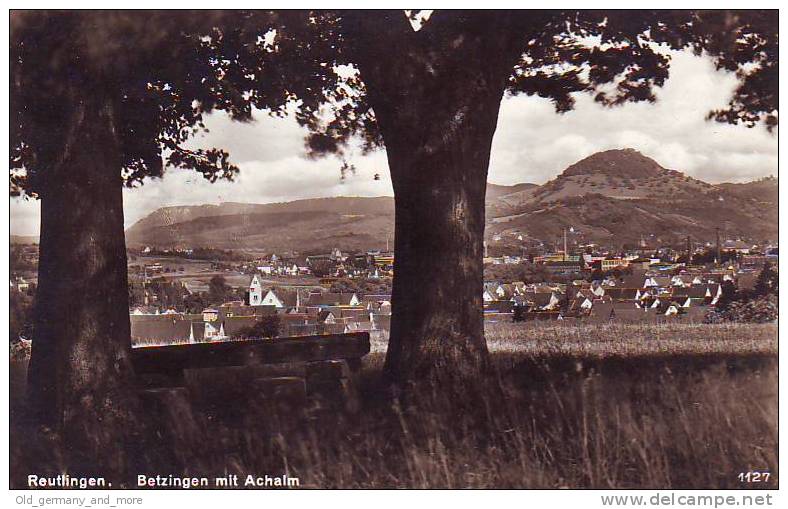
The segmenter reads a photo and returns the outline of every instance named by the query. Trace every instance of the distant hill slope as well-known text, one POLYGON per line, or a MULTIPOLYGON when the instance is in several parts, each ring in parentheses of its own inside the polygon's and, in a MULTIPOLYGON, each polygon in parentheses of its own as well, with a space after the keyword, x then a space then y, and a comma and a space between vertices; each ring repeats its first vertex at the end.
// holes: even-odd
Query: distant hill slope
MULTIPOLYGON (((487 215, 487 236, 523 236, 541 240, 558 238, 565 227, 580 232, 583 242, 632 243, 651 235, 664 241, 689 235, 699 240, 712 240, 718 227, 730 236, 760 239, 777 237, 777 179, 765 179, 744 184, 710 184, 663 167, 653 160, 632 149, 602 151, 575 163, 554 179, 541 186, 527 183, 510 186, 488 184, 486 209, 487 215)), ((236 203, 160 208, 127 229, 126 237, 128 245, 154 245, 164 247, 216 247, 226 249, 254 248, 276 251, 284 250, 319 251, 332 248, 357 249, 383 248, 393 231, 394 203, 391 197, 360 198, 354 197, 336 197, 269 204, 246 204, 236 203)))
POLYGON ((538 188, 538 184, 528 183, 521 183, 509 186, 490 183, 488 183, 486 193, 487 200, 495 199, 528 190, 538 188))
POLYGON ((778 180, 774 177, 768 177, 763 179, 746 183, 726 183, 718 184, 716 187, 731 195, 739 198, 753 201, 758 203, 771 204, 776 205, 778 202, 778 180))
POLYGON ((765 179, 744 184, 710 184, 663 167, 653 160, 632 149, 621 149, 596 153, 570 166, 554 179, 537 188, 509 195, 488 206, 488 234, 524 234, 535 239, 556 239, 566 227, 582 232, 584 241, 623 243, 636 243, 642 238, 651 239, 651 235, 664 241, 688 235, 700 240, 714 239, 718 226, 726 235, 755 239, 777 239, 777 179, 765 179))
POLYGON ((249 204, 227 203, 215 205, 169 207, 158 209, 129 228, 125 234, 128 245, 154 245, 164 247, 213 247, 225 249, 253 248, 279 250, 319 250, 328 244, 329 248, 335 244, 346 249, 365 249, 371 246, 379 247, 393 229, 394 202, 392 197, 361 198, 357 197, 335 197, 269 204, 249 204))
POLYGON ((20 235, 10 235, 10 244, 38 244, 39 240, 38 236, 20 235))
MULTIPOLYGON (((393 240, 394 202, 392 197, 335 197, 266 204, 223 203, 218 205, 173 206, 158 209, 131 226, 126 232, 127 245, 153 245, 163 247, 213 247, 225 249, 259 249, 313 251, 333 248, 354 249, 385 248, 387 238, 393 240)), ((516 184, 511 186, 490 184, 488 192, 493 200, 533 187, 539 187, 534 184, 516 184)))

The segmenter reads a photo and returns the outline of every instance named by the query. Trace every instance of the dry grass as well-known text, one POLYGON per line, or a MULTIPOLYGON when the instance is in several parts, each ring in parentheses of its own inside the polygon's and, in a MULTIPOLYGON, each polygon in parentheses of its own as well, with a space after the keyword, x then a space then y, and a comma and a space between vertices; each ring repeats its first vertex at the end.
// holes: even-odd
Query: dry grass
POLYGON ((675 324, 645 325, 610 324, 595 326, 568 326, 544 324, 523 325, 512 323, 494 323, 487 326, 488 347, 492 353, 513 353, 526 356, 570 356, 600 358, 615 357, 679 355, 777 355, 777 330, 775 325, 710 324, 675 324))
MULTIPOLYGON (((428 390, 406 409, 380 390, 379 379, 385 340, 375 340, 363 373, 362 411, 354 415, 331 411, 312 413, 308 417, 263 405, 249 393, 219 409, 178 401, 154 414, 155 426, 137 461, 148 472, 214 476, 226 473, 299 476, 302 486, 356 488, 391 487, 433 488, 440 487, 544 488, 567 487, 626 488, 738 488, 737 473, 750 470, 770 471, 777 486, 777 370, 775 325, 566 327, 550 325, 495 324, 487 331, 497 375, 457 394, 428 390)), ((12 431, 12 471, 20 480, 30 467, 29 444, 18 428, 12 431)), ((39 446, 46 469, 57 470, 57 446, 39 446)), ((191 389, 200 399, 200 386, 191 389)))

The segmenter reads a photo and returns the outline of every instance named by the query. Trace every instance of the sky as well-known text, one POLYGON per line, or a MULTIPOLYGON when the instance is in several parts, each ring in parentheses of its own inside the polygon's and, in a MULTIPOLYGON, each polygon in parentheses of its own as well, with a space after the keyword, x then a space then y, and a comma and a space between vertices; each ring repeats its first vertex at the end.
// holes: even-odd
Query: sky
MULTIPOLYGON (((549 100, 533 97, 511 97, 503 100, 491 155, 489 181, 498 184, 529 182, 541 184, 555 177, 571 164, 598 151, 619 148, 633 148, 654 159, 663 166, 711 183, 748 181, 770 175, 777 176, 777 133, 771 134, 762 127, 732 126, 704 120, 710 110, 725 107, 736 85, 736 78, 731 74, 715 70, 710 59, 682 52, 673 54, 670 77, 663 88, 657 90, 658 102, 629 104, 611 109, 598 106, 589 95, 578 95, 575 110, 558 116, 549 100)), ((384 150, 368 155, 352 154, 349 161, 357 167, 356 174, 340 179, 340 161, 333 158, 310 160, 305 157, 304 132, 292 118, 271 118, 261 112, 253 123, 235 123, 220 113, 209 117, 206 123, 209 130, 193 143, 198 146, 225 148, 241 170, 234 182, 207 183, 198 173, 185 170, 170 170, 163 178, 149 181, 142 187, 123 191, 126 228, 156 209, 165 206, 229 202, 265 203, 317 197, 393 195, 384 150)), ((37 201, 10 198, 11 235, 37 235, 39 228, 39 206, 37 201)))

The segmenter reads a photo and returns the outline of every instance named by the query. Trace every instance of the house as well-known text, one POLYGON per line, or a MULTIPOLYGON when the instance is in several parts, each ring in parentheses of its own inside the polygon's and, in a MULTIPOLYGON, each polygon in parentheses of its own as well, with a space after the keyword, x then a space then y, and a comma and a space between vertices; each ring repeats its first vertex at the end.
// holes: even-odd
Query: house
POLYGON ((328 292, 324 293, 313 293, 309 295, 307 305, 323 307, 328 306, 358 306, 361 302, 356 293, 337 293, 328 292))
POLYGON ((137 343, 167 344, 174 343, 187 343, 197 336, 192 331, 192 323, 198 330, 197 335, 202 339, 203 325, 202 316, 181 314, 175 315, 137 315, 131 314, 130 318, 132 342, 137 343))
POLYGON ((515 303, 511 300, 498 300, 485 303, 484 308, 484 314, 495 313, 510 313, 513 311, 513 307, 515 303))
POLYGON ((561 301, 552 290, 550 293, 540 292, 526 293, 523 297, 526 304, 530 306, 532 310, 551 311, 556 310, 561 301))
POLYGON ((344 333, 361 332, 368 332, 372 330, 372 323, 369 319, 368 321, 348 322, 345 326, 344 333))
POLYGON ((154 306, 137 306, 131 311, 130 315, 159 315, 160 313, 159 308, 154 306))
MULTIPOLYGON (((256 274, 254 274, 248 286, 248 305, 253 306, 264 305, 263 299, 263 294, 261 278, 256 274)), ((265 305, 273 305, 270 301, 269 303, 265 305)))
POLYGON ((203 321, 207 322, 211 322, 216 321, 219 317, 219 310, 211 308, 207 308, 202 311, 203 321))
POLYGON ((369 320, 369 311, 363 307, 359 307, 355 308, 351 307, 340 307, 338 311, 339 311, 339 316, 340 318, 358 322, 363 321, 369 320))
POLYGON ((226 336, 229 337, 234 337, 239 334, 242 330, 250 328, 256 324, 260 316, 234 316, 222 319, 221 325, 226 336))
POLYGON ((499 284, 495 290, 495 292, 499 299, 505 300, 509 299, 515 295, 515 286, 511 284, 499 284))
POLYGON ((600 283, 596 282, 592 282, 591 286, 591 290, 594 295, 598 298, 599 298, 605 295, 605 289, 600 283))
MULTIPOLYGON (((203 339, 208 341, 213 340, 224 339, 227 337, 225 333, 224 326, 223 322, 213 323, 205 320, 204 324, 204 328, 203 339)), ((193 343, 195 339, 193 335, 193 327, 191 331, 192 335, 190 339, 193 343)))
POLYGON ((387 313, 391 312, 391 295, 365 295, 362 299, 362 304, 366 309, 368 311, 372 312, 387 313))
POLYGON ((644 269, 648 269, 652 262, 652 260, 648 258, 643 257, 639 257, 629 261, 630 267, 644 269))
POLYGON ((588 315, 588 320, 594 323, 602 323, 610 321, 615 315, 614 310, 614 306, 612 302, 601 302, 601 301, 593 304, 588 315))
POLYGON ((719 299, 722 295, 722 285, 718 284, 708 284, 705 288, 703 295, 709 302, 710 305, 715 305, 719 299))
POLYGON ((593 306, 593 301, 590 299, 582 296, 578 297, 576 295, 576 298, 572 300, 567 308, 567 313, 574 316, 587 314, 593 306))
POLYGON ((483 292, 482 297, 484 302, 488 302, 492 301, 497 300, 497 290, 498 284, 494 283, 486 282, 483 286, 483 292))
POLYGON ((318 323, 322 323, 331 324, 337 323, 336 317, 331 311, 323 310, 318 313, 317 318, 318 323))
POLYGON ((600 260, 600 267, 603 272, 610 271, 619 268, 626 268, 629 264, 629 260, 621 258, 611 258, 613 257, 600 260))
POLYGON ((605 295, 613 299, 618 300, 633 300, 638 299, 639 289, 635 288, 610 288, 606 290, 605 295))
POLYGON ((681 305, 675 302, 671 302, 665 306, 665 310, 662 314, 665 316, 670 316, 679 314, 681 307, 681 305))
POLYGON ((734 251, 738 253, 746 255, 749 254, 753 246, 742 241, 732 240, 726 240, 723 245, 721 249, 728 251, 734 251))
POLYGON ((250 306, 246 305, 242 302, 231 302, 222 304, 218 308, 219 315, 218 319, 223 320, 236 317, 258 317, 276 314, 277 310, 276 306, 268 305, 250 306))
POLYGON ((551 274, 565 275, 569 275, 582 272, 583 268, 583 262, 579 260, 573 261, 565 261, 548 261, 544 262, 544 266, 551 274))
POLYGON ((632 274, 622 276, 620 285, 617 285, 622 288, 632 288, 639 289, 644 287, 645 275, 645 271, 633 271, 632 274))
MULTIPOLYGON (((280 288, 272 288, 266 292, 258 304, 253 304, 251 305, 264 306, 272 306, 277 309, 294 308, 292 307, 298 308, 302 306, 301 293, 297 288, 293 290, 280 288)), ((250 303, 252 300, 252 295, 250 292, 250 303)))
POLYGON ((303 313, 289 313, 280 315, 280 335, 287 336, 294 336, 313 335, 317 334, 317 321, 316 316, 303 313))

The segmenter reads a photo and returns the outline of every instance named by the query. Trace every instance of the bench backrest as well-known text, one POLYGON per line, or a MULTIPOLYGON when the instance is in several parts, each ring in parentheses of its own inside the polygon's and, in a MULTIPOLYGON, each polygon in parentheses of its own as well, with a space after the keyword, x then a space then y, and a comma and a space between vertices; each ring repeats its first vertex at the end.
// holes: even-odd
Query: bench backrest
POLYGON ((132 348, 132 363, 137 374, 169 374, 191 369, 268 364, 295 363, 332 360, 359 359, 370 352, 369 332, 359 332, 342 334, 213 342, 132 348))

